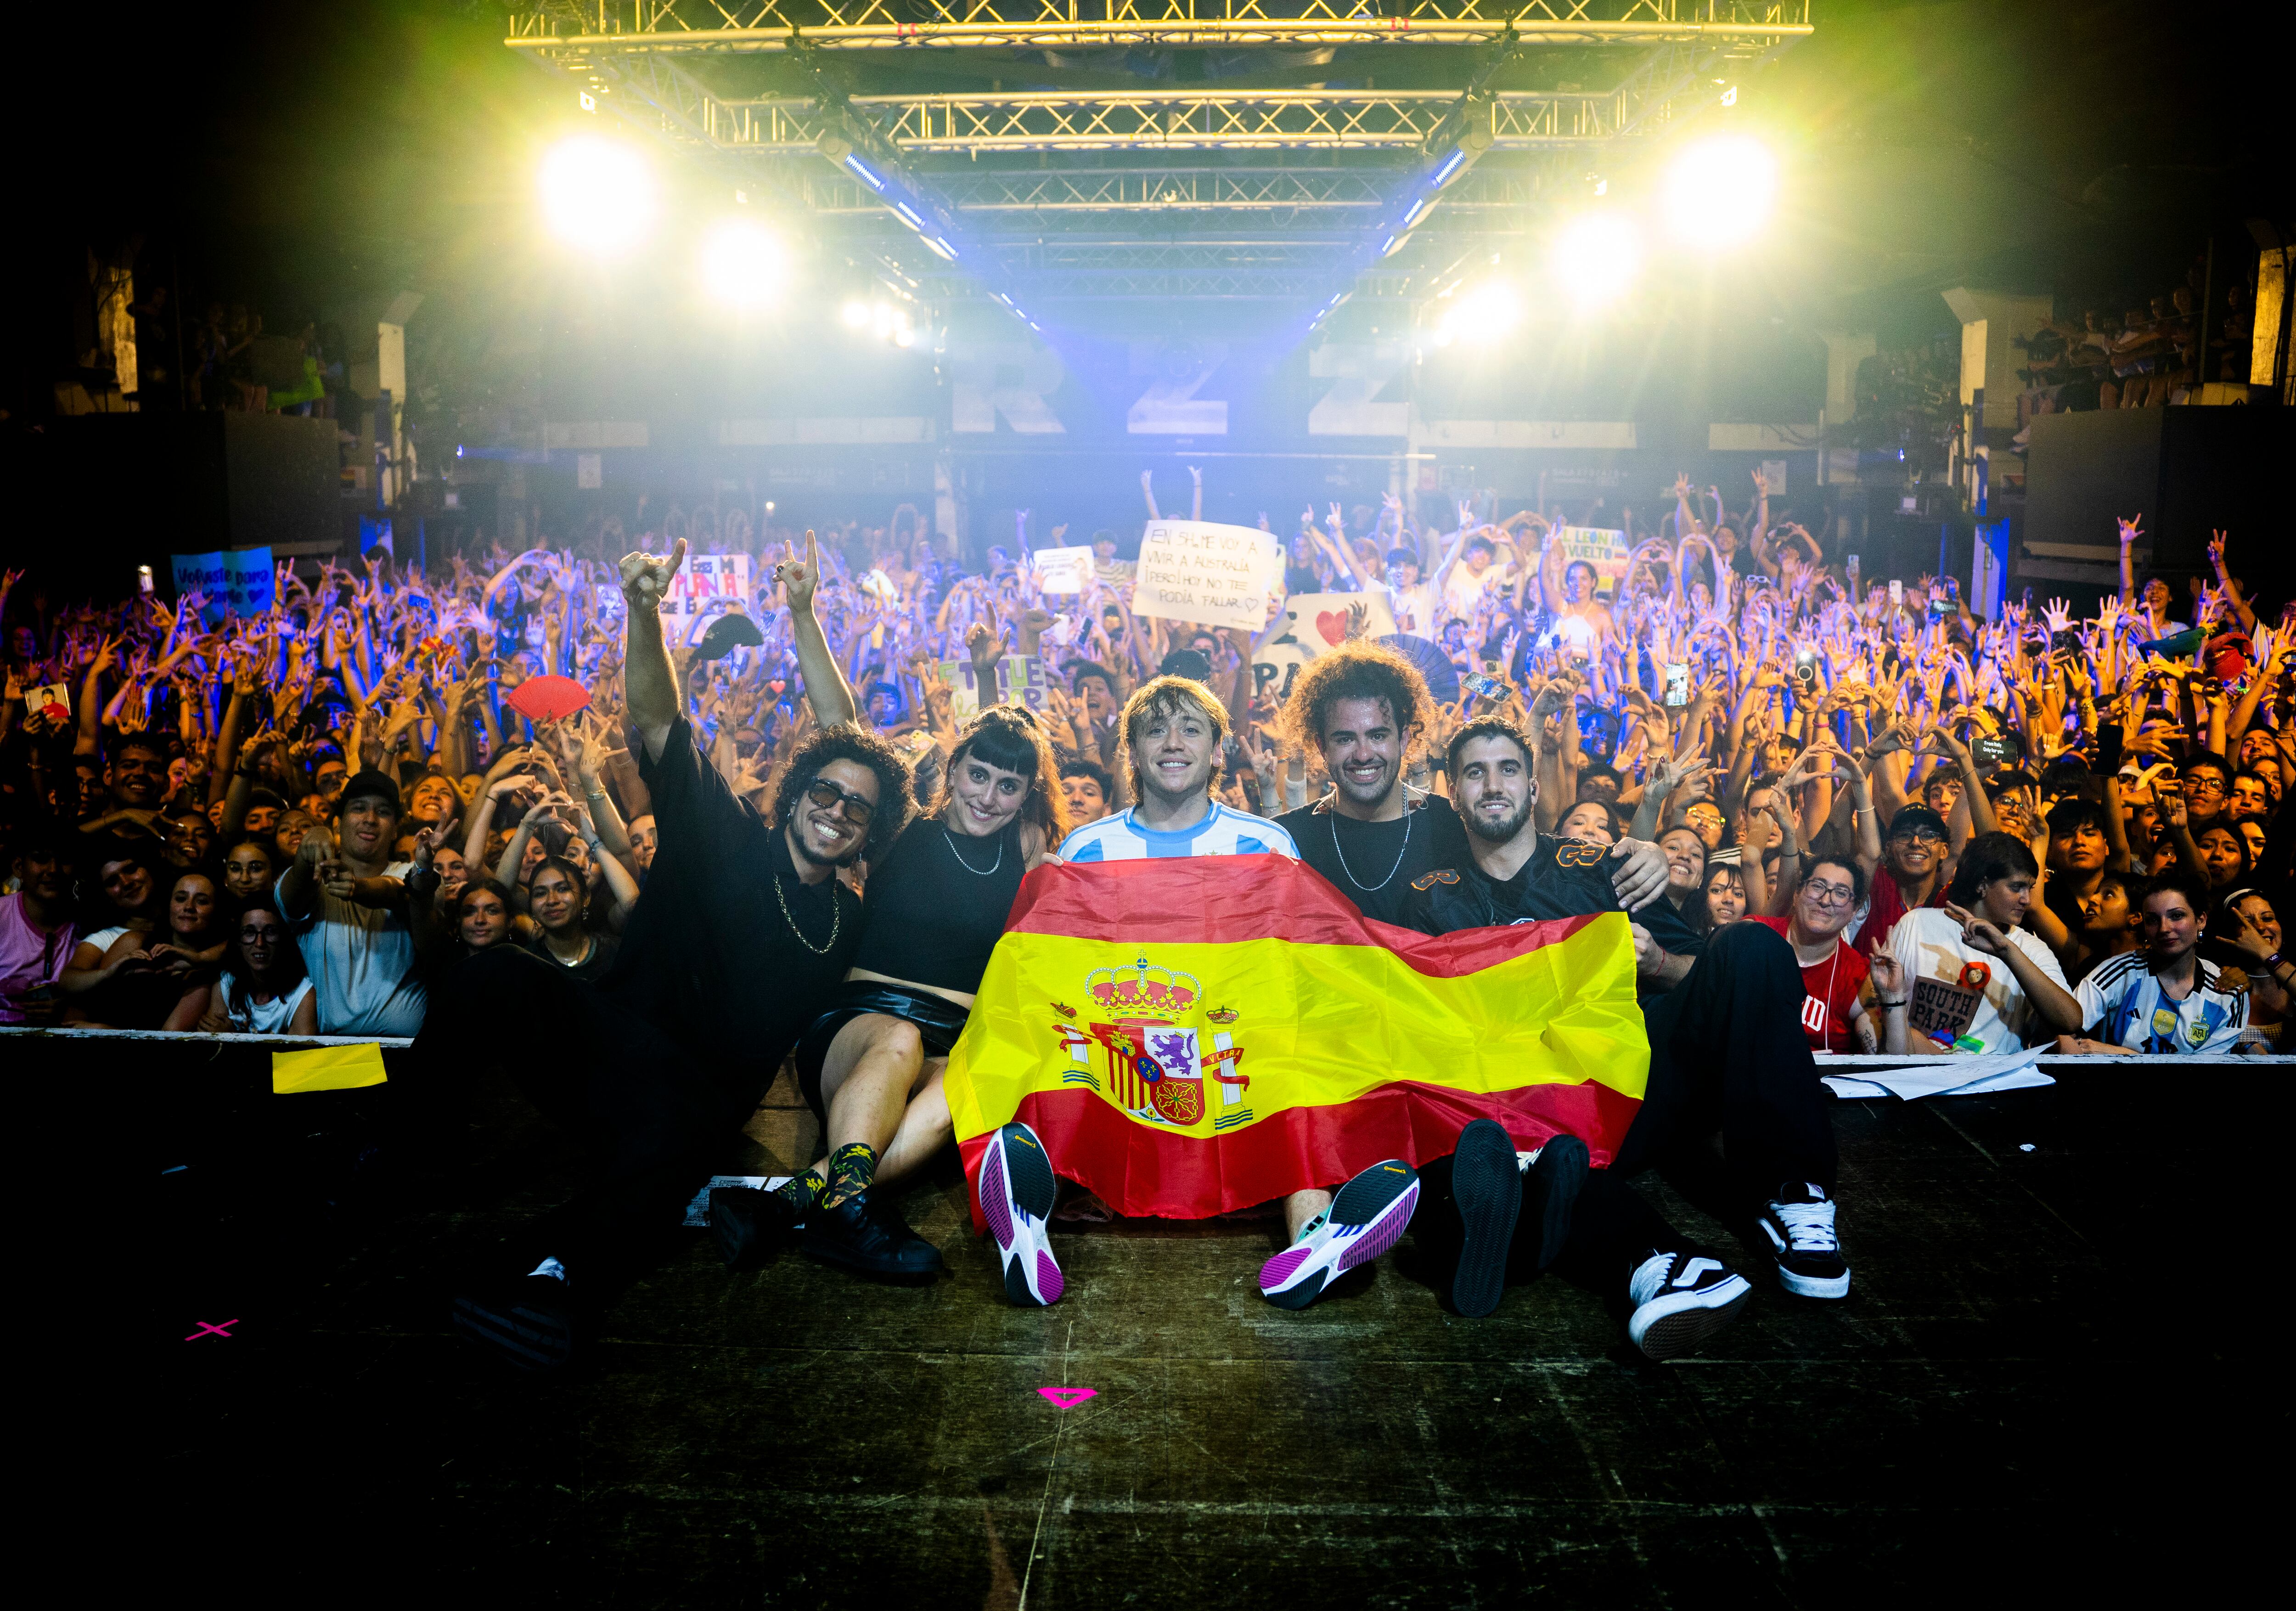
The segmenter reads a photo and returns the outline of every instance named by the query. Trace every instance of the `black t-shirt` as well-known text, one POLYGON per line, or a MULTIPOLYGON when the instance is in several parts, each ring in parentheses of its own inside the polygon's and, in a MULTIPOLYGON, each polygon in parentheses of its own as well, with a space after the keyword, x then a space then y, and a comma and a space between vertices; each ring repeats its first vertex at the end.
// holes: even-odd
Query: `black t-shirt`
MULTIPOLYGON (((1434 935, 1467 928, 1558 919, 1622 910, 1613 885, 1610 850, 1587 842, 1538 834, 1537 847, 1513 877, 1501 881, 1488 876, 1469 857, 1448 867, 1432 869, 1412 881, 1401 925, 1434 935)), ((1703 952, 1704 940, 1665 897, 1630 915, 1667 953, 1696 957, 1703 952)))
POLYGON ((1448 800, 1431 793, 1418 807, 1390 821, 1365 822, 1328 809, 1324 802, 1285 814, 1275 819, 1289 832, 1304 861, 1332 884, 1369 918, 1398 925, 1414 880, 1431 870, 1464 865, 1472 859, 1464 826, 1448 800))
POLYGON ((864 938, 855 963, 864 970, 930 987, 977 993, 989 958, 1003 932, 1026 867, 1017 821, 987 838, 954 835, 938 818, 923 818, 906 827, 880 864, 872 866, 864 908, 864 938))
POLYGON ((589 952, 579 963, 569 964, 550 949, 547 941, 538 930, 524 948, 542 959, 589 983, 597 983, 611 973, 619 948, 619 941, 613 935, 591 932, 589 952))
POLYGON ((643 897, 629 912, 615 966, 602 987, 680 1043, 728 1063, 728 1087, 764 1087, 850 966, 861 935, 860 900, 833 876, 808 885, 800 879, 785 840, 699 755, 689 723, 682 718, 673 726, 659 761, 640 755, 640 773, 651 793, 660 842, 643 897))

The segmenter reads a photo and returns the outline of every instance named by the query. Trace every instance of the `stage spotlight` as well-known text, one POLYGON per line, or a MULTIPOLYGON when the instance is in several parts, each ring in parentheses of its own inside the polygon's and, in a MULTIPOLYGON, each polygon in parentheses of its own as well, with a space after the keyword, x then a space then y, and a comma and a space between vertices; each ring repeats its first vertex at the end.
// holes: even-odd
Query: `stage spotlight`
POLYGON ((784 280, 784 261, 779 241, 763 226, 747 218, 736 218, 723 220, 704 239, 701 265, 705 285, 713 297, 739 308, 756 308, 781 292, 784 280))
POLYGON ((639 239, 652 217, 654 199, 652 179, 643 158, 628 146, 600 136, 582 136, 563 140, 545 156, 540 173, 540 187, 545 217, 554 233, 569 242, 605 255, 625 251, 639 239))
POLYGON ((1551 262, 1555 279, 1580 308, 1598 307, 1621 296, 1630 288, 1639 265, 1641 251, 1636 231, 1628 218, 1610 212, 1582 215, 1564 226, 1554 241, 1551 262))
POLYGON ((872 310, 868 303, 853 299, 844 303, 840 311, 840 318, 845 326, 857 331, 866 327, 872 320, 872 310))
POLYGON ((1720 247, 1742 242, 1765 224, 1776 190, 1775 159, 1761 143, 1745 136, 1726 136, 1705 140, 1686 149, 1674 162, 1666 183, 1666 211, 1673 232, 1682 240, 1696 245, 1720 247))
POLYGON ((1520 321, 1522 310, 1520 295, 1512 282, 1494 278, 1443 300, 1432 337, 1436 346, 1447 346, 1459 340, 1487 340, 1505 333, 1520 321))

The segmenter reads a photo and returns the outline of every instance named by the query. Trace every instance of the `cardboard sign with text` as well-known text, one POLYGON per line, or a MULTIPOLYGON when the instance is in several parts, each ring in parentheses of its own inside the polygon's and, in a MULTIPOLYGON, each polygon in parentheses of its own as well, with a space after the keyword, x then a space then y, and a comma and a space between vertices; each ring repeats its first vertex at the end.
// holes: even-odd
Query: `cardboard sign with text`
MULTIPOLYGON (((996 686, 989 703, 1019 703, 1033 711, 1043 711, 1046 704, 1046 665, 1041 658, 1007 654, 996 666, 996 686)), ((952 691, 951 718, 960 727, 980 711, 983 703, 971 660, 944 660, 938 662, 939 674, 952 691)))
POLYGON ((1598 591, 1614 596, 1627 571, 1630 551, 1625 531, 1619 530, 1567 527, 1560 528, 1551 540, 1562 546, 1566 575, 1569 563, 1583 561, 1593 565, 1596 572, 1598 591))
POLYGON ((1159 520, 1148 523, 1137 564, 1132 605, 1137 616, 1206 624, 1219 628, 1240 627, 1257 634, 1266 626, 1267 597, 1282 580, 1282 547, 1275 535, 1259 530, 1208 522, 1159 520))
POLYGON ((271 550, 268 545, 224 552, 221 556, 225 573, 228 605, 232 613, 242 619, 252 619, 271 610, 275 602, 275 574, 271 550))
POLYGON ((1029 558, 1040 575, 1041 590, 1047 595, 1078 595, 1093 581, 1095 556, 1092 548, 1070 547, 1034 550, 1029 558))
POLYGON ((675 632, 688 646, 696 642, 709 620, 732 611, 750 614, 750 555, 742 553, 714 555, 691 554, 684 568, 671 580, 659 610, 668 632, 675 632))
POLYGON ((228 574, 220 550, 193 555, 172 554, 171 565, 176 593, 178 598, 195 590, 205 596, 201 618, 210 628, 221 626, 228 603, 227 588, 228 574))
POLYGON ((1387 596, 1382 592, 1320 593, 1293 595, 1283 603, 1280 629, 1262 645, 1254 659, 1255 691, 1287 698, 1300 667, 1346 640, 1351 605, 1363 605, 1368 612, 1364 637, 1374 641, 1398 632, 1387 596))

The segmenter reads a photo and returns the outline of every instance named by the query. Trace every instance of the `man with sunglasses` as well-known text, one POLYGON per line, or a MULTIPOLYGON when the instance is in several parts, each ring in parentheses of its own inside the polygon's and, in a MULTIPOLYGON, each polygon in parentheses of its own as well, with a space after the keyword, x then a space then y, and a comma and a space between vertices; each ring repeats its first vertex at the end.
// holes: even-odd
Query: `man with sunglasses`
POLYGON ((510 1072, 544 1114, 584 1141, 592 1156, 591 1184, 537 1227, 504 1279, 457 1296, 453 1319, 464 1334, 526 1369, 550 1369, 570 1357, 577 1322, 636 1270, 728 1152, 783 1060, 852 964, 862 932, 860 900, 836 878, 838 870, 890 844, 911 814, 906 766, 888 742, 854 724, 855 702, 811 609, 819 565, 809 532, 806 559, 776 568, 791 608, 800 673, 820 728, 791 752, 777 794, 764 812, 736 794, 697 748, 663 639, 659 607, 686 555, 683 538, 667 558, 632 553, 620 564, 627 616, 627 697, 642 777, 651 795, 660 845, 612 971, 595 988, 513 947, 496 947, 463 961, 439 995, 414 1048, 419 1073, 467 1085, 485 1048, 516 1048, 510 1072))

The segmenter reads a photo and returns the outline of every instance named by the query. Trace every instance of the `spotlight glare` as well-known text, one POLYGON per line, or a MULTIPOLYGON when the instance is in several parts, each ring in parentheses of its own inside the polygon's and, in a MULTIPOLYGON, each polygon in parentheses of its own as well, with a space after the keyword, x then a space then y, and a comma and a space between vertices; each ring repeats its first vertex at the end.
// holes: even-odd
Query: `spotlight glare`
POLYGON ((701 257, 702 279, 711 296, 739 308, 756 308, 772 298, 783 288, 784 264, 780 243, 767 229, 747 218, 732 218, 720 222, 704 240, 701 257))
POLYGON ((1669 173, 1666 187, 1666 211, 1673 232, 1686 242, 1712 247, 1734 245, 1749 238, 1765 224, 1775 193, 1777 179, 1775 160, 1760 142, 1743 136, 1724 136, 1703 141, 1683 151, 1669 173))
POLYGON ((867 303, 857 300, 845 301, 840 311, 841 322, 849 329, 859 330, 867 326, 872 319, 871 308, 867 303))
POLYGON ((1628 219, 1613 212, 1583 215, 1566 225, 1554 240, 1551 262, 1555 279, 1580 308, 1595 308, 1615 300, 1629 290, 1640 262, 1640 245, 1635 227, 1628 219))
POLYGON ((1484 282, 1450 300, 1432 335, 1435 346, 1447 346, 1458 339, 1486 340, 1504 334, 1520 321, 1522 311, 1521 299, 1513 284, 1501 278, 1484 282))
POLYGON ((553 232, 569 242, 605 256, 627 251, 641 237, 652 217, 654 202, 652 181, 642 157, 627 145, 601 136, 581 136, 564 140, 546 152, 540 171, 540 190, 545 217, 553 232))

